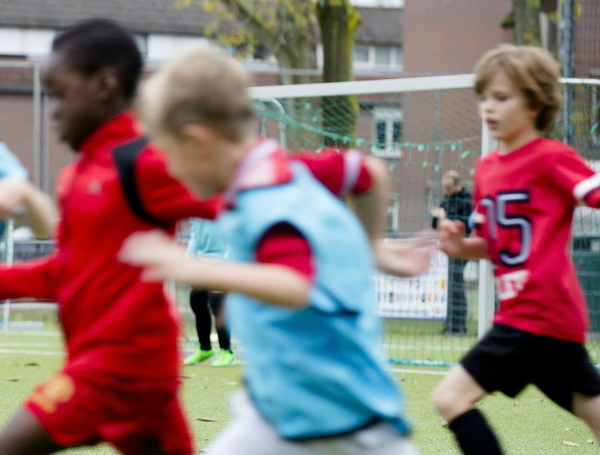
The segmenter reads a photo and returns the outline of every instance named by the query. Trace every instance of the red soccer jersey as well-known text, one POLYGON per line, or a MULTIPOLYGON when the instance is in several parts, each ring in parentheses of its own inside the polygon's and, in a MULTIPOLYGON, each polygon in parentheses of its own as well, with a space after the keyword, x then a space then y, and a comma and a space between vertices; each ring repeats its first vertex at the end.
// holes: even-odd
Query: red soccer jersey
MULTIPOLYGON (((62 218, 59 226, 57 251, 50 257, 0 268, 0 299, 31 297, 58 301, 60 320, 64 330, 69 367, 97 378, 99 373, 105 381, 110 376, 176 382, 179 367, 177 311, 164 294, 162 284, 139 282, 139 269, 120 262, 116 257, 124 240, 134 232, 150 230, 156 228, 138 218, 127 204, 111 152, 115 146, 140 137, 133 115, 127 113, 117 116, 100 127, 83 144, 75 161, 64 169, 60 179, 58 195, 62 218)), ((184 187, 167 173, 164 154, 148 145, 137 158, 134 173, 145 210, 164 223, 173 234, 178 219, 192 217, 215 217, 214 204, 195 200, 184 187)))
POLYGON ((478 234, 487 241, 489 255, 495 265, 495 279, 501 305, 493 323, 503 324, 532 333, 577 342, 584 342, 589 323, 584 297, 577 278, 572 260, 568 252, 574 208, 581 202, 596 207, 600 201, 600 178, 573 149, 557 141, 539 138, 523 147, 508 154, 502 154, 497 150, 482 158, 476 166, 474 197, 477 209, 475 220, 478 234))

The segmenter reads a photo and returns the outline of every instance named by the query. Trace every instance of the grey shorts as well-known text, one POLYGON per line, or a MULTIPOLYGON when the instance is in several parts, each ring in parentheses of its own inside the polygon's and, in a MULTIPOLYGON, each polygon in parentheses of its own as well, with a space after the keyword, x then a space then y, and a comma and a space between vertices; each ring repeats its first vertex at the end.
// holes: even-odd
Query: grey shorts
POLYGON ((297 441, 285 440, 278 435, 273 426, 260 415, 245 391, 238 391, 233 395, 231 404, 233 415, 232 420, 223 431, 207 449, 207 454, 212 455, 362 455, 419 455, 413 445, 390 425, 385 423, 380 423, 352 433, 337 437, 297 441))

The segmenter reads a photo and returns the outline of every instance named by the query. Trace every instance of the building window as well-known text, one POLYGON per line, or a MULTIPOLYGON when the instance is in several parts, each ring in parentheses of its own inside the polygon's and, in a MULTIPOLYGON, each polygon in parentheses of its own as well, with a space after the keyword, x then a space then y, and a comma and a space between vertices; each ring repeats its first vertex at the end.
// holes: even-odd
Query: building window
POLYGON ((375 47, 375 66, 391 66, 391 54, 392 48, 386 47, 381 47, 377 46, 379 47, 375 47))
POLYGON ((239 45, 229 45, 229 54, 247 63, 266 62, 273 63, 275 58, 273 54, 269 51, 267 47, 261 44, 254 45, 249 43, 243 43, 239 45))
POLYGON ((376 145, 376 149, 372 154, 384 158, 401 158, 402 154, 401 149, 403 122, 403 114, 401 109, 387 108, 374 109, 373 116, 373 140, 376 145))
POLYGON ((394 57, 394 66, 399 67, 403 67, 403 53, 402 48, 397 47, 399 48, 395 48, 394 57))
POLYGON ((370 48, 366 46, 356 46, 355 48, 354 57, 354 61, 357 63, 364 63, 368 64, 370 59, 370 48))
POLYGON ((50 54, 52 42, 56 33, 55 30, 47 29, 0 27, 0 55, 18 57, 40 57, 50 54))
POLYGON ((398 47, 382 46, 372 46, 356 45, 354 53, 354 64, 359 68, 402 69, 403 65, 402 49, 398 47))

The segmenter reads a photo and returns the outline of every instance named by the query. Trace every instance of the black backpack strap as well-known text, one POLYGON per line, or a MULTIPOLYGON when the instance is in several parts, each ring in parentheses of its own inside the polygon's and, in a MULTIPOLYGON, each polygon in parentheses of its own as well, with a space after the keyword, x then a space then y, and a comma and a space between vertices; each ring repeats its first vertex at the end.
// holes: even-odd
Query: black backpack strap
POLYGON ((116 147, 112 150, 113 157, 118 171, 121 184, 127 202, 131 209, 139 218, 148 223, 160 227, 165 227, 165 223, 159 220, 146 211, 142 203, 135 179, 135 163, 137 158, 140 153, 149 142, 148 138, 144 136, 138 139, 123 144, 116 147))

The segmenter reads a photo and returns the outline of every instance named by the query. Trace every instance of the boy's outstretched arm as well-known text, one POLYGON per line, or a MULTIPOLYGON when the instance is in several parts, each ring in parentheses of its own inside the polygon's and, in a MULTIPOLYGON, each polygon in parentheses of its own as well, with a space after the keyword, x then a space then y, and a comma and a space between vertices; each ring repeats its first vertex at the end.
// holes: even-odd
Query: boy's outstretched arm
POLYGON ((438 228, 439 236, 439 249, 450 257, 467 259, 472 260, 489 259, 487 248, 487 244, 485 239, 477 237, 465 238, 465 225, 461 221, 445 219, 440 221, 438 228))
POLYGON ((311 153, 302 153, 295 155, 293 159, 303 162, 317 179, 336 196, 347 199, 364 228, 370 240, 378 267, 384 272, 404 277, 415 276, 426 272, 433 252, 431 241, 422 236, 415 239, 403 241, 401 245, 395 242, 385 243, 380 240, 384 231, 387 213, 387 199, 389 191, 389 170, 384 162, 374 157, 363 154, 355 150, 350 150, 343 153, 336 151, 325 151, 319 154, 311 153))
POLYGON ((350 197, 352 207, 357 217, 361 222, 375 250, 375 244, 381 237, 384 231, 385 227, 387 211, 387 200, 390 188, 389 171, 384 162, 376 158, 369 156, 364 156, 364 165, 371 179, 371 184, 369 190, 358 194, 352 194, 350 197))
POLYGON ((58 287, 60 283, 60 265, 61 261, 58 251, 49 256, 32 260, 19 262, 9 266, 5 264, 0 264, 0 301, 7 299, 12 299, 31 298, 43 300, 54 301, 58 300, 58 287))
POLYGON ((176 245, 170 237, 158 230, 147 233, 138 233, 131 236, 125 243, 119 255, 122 261, 143 268, 141 279, 147 281, 162 281, 170 279, 201 289, 211 289, 226 292, 240 293, 261 301, 275 305, 292 308, 299 308, 307 305, 311 286, 310 282, 306 277, 290 268, 276 265, 255 263, 234 263, 207 261, 198 258, 186 256, 184 248, 176 245))
POLYGON ((340 151, 339 149, 326 149, 320 153, 308 152, 298 153, 292 156, 293 160, 302 162, 310 170, 314 177, 324 185, 331 193, 340 198, 349 200, 351 205, 373 244, 381 236, 385 225, 387 206, 387 196, 389 188, 389 180, 387 167, 382 161, 374 157, 366 155, 355 150, 340 151))
POLYGON ((390 190, 389 171, 385 162, 371 156, 364 156, 364 166, 368 173, 371 183, 368 190, 358 193, 351 193, 349 200, 355 214, 362 224, 370 240, 377 267, 383 272, 402 277, 408 277, 417 276, 427 272, 434 249, 433 236, 425 234, 412 238, 399 241, 382 241, 387 215, 388 194, 390 190))
POLYGON ((435 234, 423 233, 413 238, 398 240, 391 240, 387 239, 378 241, 375 246, 375 252, 378 268, 384 272, 401 277, 408 277, 417 276, 426 273, 429 268, 434 249, 436 238, 435 234))
POLYGON ((26 179, 18 177, 6 177, 0 180, 0 218, 8 217, 19 214, 18 211, 24 206, 26 215, 34 235, 38 238, 46 239, 53 237, 55 225, 58 219, 57 211, 53 203, 49 197, 38 189, 26 179))

